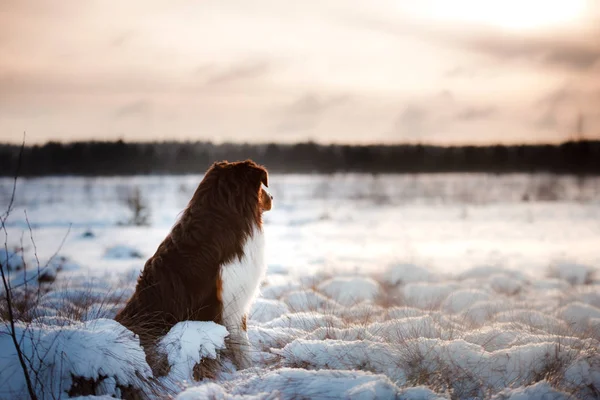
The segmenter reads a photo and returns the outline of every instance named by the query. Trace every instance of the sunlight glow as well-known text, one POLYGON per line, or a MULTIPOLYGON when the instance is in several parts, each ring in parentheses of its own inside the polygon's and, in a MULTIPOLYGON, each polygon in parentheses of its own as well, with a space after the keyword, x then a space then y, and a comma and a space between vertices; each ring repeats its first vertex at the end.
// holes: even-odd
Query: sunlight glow
POLYGON ((478 24, 492 25, 508 29, 537 29, 572 23, 584 17, 587 0, 456 0, 452 1, 444 0, 433 0, 431 12, 435 19, 455 21, 478 24))

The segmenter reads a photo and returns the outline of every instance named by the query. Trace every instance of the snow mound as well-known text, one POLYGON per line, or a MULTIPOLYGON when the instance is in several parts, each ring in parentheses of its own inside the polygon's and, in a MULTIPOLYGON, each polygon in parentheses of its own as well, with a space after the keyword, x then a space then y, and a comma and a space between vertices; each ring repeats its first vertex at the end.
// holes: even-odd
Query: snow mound
MULTIPOLYGON (((35 259, 21 265, 13 263, 13 269, 9 272, 9 277, 12 287, 34 287, 46 283, 51 283, 55 281, 59 273, 64 272, 70 272, 79 270, 80 266, 63 256, 57 256, 52 258, 45 263, 40 263, 35 259)), ((1 258, 0 261, 5 262, 1 258)), ((20 260, 20 255, 18 255, 20 260)))
POLYGON ((390 342, 397 343, 402 343, 407 340, 421 337, 432 338, 442 337, 442 330, 439 325, 435 322, 431 316, 427 315, 426 316, 414 317, 387 321, 379 323, 373 323, 368 327, 368 331, 375 336, 381 337, 390 342))
POLYGON ((510 347, 524 332, 512 323, 498 323, 493 325, 484 327, 467 333, 463 336, 463 339, 468 342, 482 346, 487 351, 493 351, 510 347))
POLYGON ((570 297, 573 301, 577 301, 583 303, 594 306, 595 307, 600 308, 600 284, 592 284, 578 287, 575 292, 570 292, 570 297))
POLYGON ((417 308, 407 307, 391 307, 385 310, 385 319, 401 319, 411 317, 416 317, 424 315, 425 311, 421 310, 417 308))
POLYGON ((336 302, 313 290, 310 289, 305 291, 294 291, 289 293, 284 297, 284 301, 288 304, 291 310, 295 312, 325 310, 341 310, 343 307, 336 302))
POLYGON ((320 328, 305 336, 305 339, 310 340, 326 340, 330 339, 348 341, 364 340, 373 341, 383 341, 378 337, 369 332, 367 328, 359 326, 351 326, 353 327, 343 329, 337 328, 320 328))
POLYGON ((578 302, 573 302, 561 308, 557 311, 557 315, 577 330, 583 330, 588 326, 588 322, 592 319, 596 319, 600 318, 600 309, 584 303, 578 302))
POLYGON ((497 314, 495 318, 497 322, 519 322, 531 327, 543 330, 546 332, 568 332, 568 326, 565 322, 554 317, 536 310, 522 309, 506 311, 497 314))
POLYGON ((403 263, 399 264, 390 265, 384 273, 382 277, 383 282, 395 286, 401 284, 420 282, 428 282, 433 280, 433 275, 427 270, 414 264, 403 263))
POLYGON ((497 293, 511 296, 515 295, 521 291, 524 285, 523 281, 517 279, 513 276, 503 273, 497 273, 492 275, 488 278, 491 288, 497 293))
POLYGON ((384 312, 384 308, 378 305, 374 304, 370 302, 364 302, 351 307, 342 307, 338 309, 336 315, 345 320, 354 323, 366 323, 374 321, 378 321, 382 319, 381 317, 384 312))
POLYGON ((9 271, 17 271, 22 269, 24 265, 22 255, 18 252, 7 250, 4 248, 0 248, 0 263, 9 271))
POLYGON ((294 328, 283 328, 279 327, 275 328, 268 328, 251 326, 248 331, 248 338, 255 348, 267 350, 274 348, 281 348, 298 337, 306 334, 306 331, 294 328))
POLYGON ((254 301, 249 314, 249 319, 252 321, 261 322, 259 323, 267 322, 279 317, 284 314, 289 312, 288 306, 284 303, 280 301, 268 299, 259 298, 254 301))
POLYGON ((227 329, 223 326, 210 321, 185 321, 179 323, 172 327, 168 334, 160 340, 158 348, 160 352, 166 354, 170 366, 169 379, 178 382, 184 381, 191 382, 194 380, 193 375, 194 366, 204 358, 217 359, 217 350, 225 349, 225 339, 228 335, 227 329))
POLYGON ((453 282, 449 282, 445 283, 418 283, 408 284, 403 287, 403 294, 406 304, 410 306, 422 309, 431 309, 437 306, 451 293, 458 288, 458 284, 453 282))
POLYGON ((462 311, 468 308, 475 303, 479 301, 485 301, 490 299, 490 295, 487 293, 480 290, 472 289, 462 289, 464 290, 459 290, 452 293, 442 302, 441 307, 444 311, 454 314, 462 311))
POLYGON ((138 250, 134 248, 128 246, 122 245, 117 245, 107 249, 104 255, 104 259, 139 259, 143 257, 142 253, 138 250))
POLYGON ((550 268, 549 275, 552 277, 566 281, 572 285, 582 285, 591 282, 594 275, 597 271, 592 267, 585 265, 574 263, 562 262, 556 264, 550 268))
POLYGON ((315 340, 298 339, 286 345, 283 349, 273 351, 283 358, 283 365, 291 367, 301 367, 314 370, 325 369, 353 370, 358 369, 385 374, 397 384, 401 385, 406 382, 406 376, 404 372, 398 365, 400 356, 397 350, 389 344, 365 341, 315 340))
MULTIPOLYGON (((261 399, 296 399, 300 398, 322 400, 335 398, 365 400, 377 399, 398 398, 416 399, 418 397, 401 397, 403 393, 411 394, 410 390, 402 391, 386 377, 381 375, 376 375, 361 371, 338 371, 334 370, 312 371, 290 368, 281 368, 281 369, 263 374, 249 376, 221 385, 210 383, 187 389, 178 396, 177 400, 201 400, 209 398, 222 399, 256 400, 261 399)), ((424 388, 421 393, 432 393, 424 388)), ((423 399, 435 399, 434 395, 423 399)))
POLYGON ((333 278, 322 283, 318 287, 319 291, 341 304, 345 306, 351 306, 364 301, 374 301, 380 293, 381 286, 374 279, 362 277, 354 276, 352 277, 343 277, 333 278))
POLYGON ((486 280, 490 277, 497 274, 502 274, 507 275, 517 280, 522 281, 527 278, 520 272, 515 270, 509 270, 504 268, 500 266, 485 266, 478 266, 467 270, 459 274, 457 277, 460 280, 466 280, 470 279, 481 280, 486 280))
POLYGON ((345 326, 344 322, 339 318, 333 315, 325 315, 315 312, 302 312, 300 313, 287 314, 266 323, 262 325, 267 328, 294 328, 304 330, 309 332, 321 327, 326 327, 341 328, 345 326))
POLYGON ((280 299, 284 294, 292 291, 301 289, 301 285, 295 282, 285 281, 285 282, 274 284, 269 284, 261 289, 261 297, 268 299, 280 299))
POLYGON ((493 400, 567 400, 573 398, 568 394, 557 390, 551 387, 549 383, 545 381, 541 381, 530 386, 522 387, 514 389, 506 389, 491 398, 493 400))
MULTIPOLYGON (((134 387, 141 390, 145 387, 146 381, 152 374, 146 362, 145 355, 133 333, 113 320, 100 319, 91 321, 60 326, 54 326, 33 324, 28 326, 18 323, 15 328, 17 336, 22 338, 21 347, 24 354, 31 362, 30 373, 38 378, 34 382, 34 388, 40 398, 51 396, 54 398, 65 397, 77 378, 98 382, 103 394, 119 396, 120 388, 134 387)), ((0 377, 0 398, 27 398, 26 383, 22 374, 14 373, 21 370, 16 351, 4 324, 0 330, 0 377)))

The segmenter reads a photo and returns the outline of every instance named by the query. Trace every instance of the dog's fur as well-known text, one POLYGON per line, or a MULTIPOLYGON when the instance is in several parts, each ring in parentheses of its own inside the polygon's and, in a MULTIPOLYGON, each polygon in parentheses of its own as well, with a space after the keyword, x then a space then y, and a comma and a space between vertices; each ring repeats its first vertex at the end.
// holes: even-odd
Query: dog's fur
POLYGON ((123 309, 116 315, 116 320, 137 334, 146 352, 149 363, 156 373, 158 361, 152 358, 155 345, 176 323, 187 320, 210 321, 225 325, 230 333, 227 343, 228 350, 235 365, 240 369, 250 366, 249 347, 246 330, 246 315, 266 269, 263 254, 262 212, 271 209, 272 197, 262 188, 262 184, 268 187, 268 174, 265 168, 249 160, 244 162, 221 162, 212 164, 180 218, 154 254, 146 263, 137 283, 136 290, 123 309))

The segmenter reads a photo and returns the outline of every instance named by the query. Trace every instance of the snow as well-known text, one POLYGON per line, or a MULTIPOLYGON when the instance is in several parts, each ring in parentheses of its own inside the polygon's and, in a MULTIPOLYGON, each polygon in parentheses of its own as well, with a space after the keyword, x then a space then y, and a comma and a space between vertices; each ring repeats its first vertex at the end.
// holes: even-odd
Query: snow
MULTIPOLYGON (((193 366, 203 358, 221 360, 227 329, 211 322, 184 322, 175 326, 161 344, 172 370, 162 382, 180 399, 394 398, 403 399, 536 399, 595 398, 600 392, 600 254, 597 243, 600 232, 600 201, 593 184, 600 188, 600 179, 591 180, 591 200, 581 201, 575 181, 561 177, 568 197, 555 203, 520 202, 520 192, 527 188, 528 176, 465 175, 399 176, 335 175, 327 176, 271 175, 269 188, 275 199, 274 209, 265 215, 267 275, 247 317, 253 367, 242 371, 224 370, 217 378, 193 382, 193 366), (369 193, 375 179, 385 202, 369 193), (472 202, 458 195, 468 189, 472 202)), ((150 372, 137 338, 111 319, 131 294, 146 257, 155 251, 199 181, 200 176, 122 178, 51 178, 23 180, 18 188, 17 206, 7 225, 9 257, 18 267, 24 259, 28 270, 12 268, 11 284, 28 280, 29 287, 16 289, 19 297, 31 290, 37 303, 24 315, 33 320, 16 325, 29 355, 34 351, 31 338, 44 352, 41 362, 62 367, 42 369, 47 397, 65 395, 76 375, 97 380, 96 398, 119 395, 126 384, 147 391, 150 372), (120 226, 131 215, 118 196, 119 188, 138 186, 150 209, 150 227, 120 226), (55 282, 37 283, 36 253, 55 282), (19 209, 26 206, 36 244, 30 243, 28 227, 19 209), (60 246, 70 224, 72 230, 60 246)), ((0 336, 0 398, 23 398, 25 387, 5 325, 0 336)))
POLYGON ((289 312, 288 306, 282 301, 266 299, 262 298, 257 298, 254 302, 251 308, 249 315, 250 322, 254 321, 262 323, 263 322, 267 322, 279 317, 289 312))
POLYGON ((445 299, 441 305, 441 308, 448 313, 457 313, 462 311, 479 301, 484 301, 489 300, 491 296, 487 293, 481 290, 473 289, 461 289, 463 290, 458 290, 452 293, 445 299))
POLYGON ((301 290, 293 291, 285 295, 284 300, 289 306, 291 310, 297 312, 323 310, 339 310, 343 308, 339 303, 311 289, 306 290, 301 290))
POLYGON ((491 400, 567 400, 571 398, 570 394, 553 389, 549 383, 545 381, 541 381, 537 383, 529 386, 513 389, 506 389, 494 396, 491 400))
POLYGON ((573 302, 561 308, 556 312, 562 319, 571 325, 573 329, 584 330, 587 326, 589 321, 591 320, 600 318, 600 308, 597 308, 590 305, 579 302, 573 302))
POLYGON ((23 261, 21 256, 18 251, 13 251, 2 248, 0 248, 0 264, 7 266, 8 271, 12 271, 17 270, 23 268, 23 261))
POLYGON ((374 301, 380 292, 380 285, 374 279, 355 276, 356 277, 339 277, 324 281, 318 287, 321 292, 337 302, 346 306, 354 305, 364 301, 374 301))
POLYGON ((142 254, 136 249, 128 246, 116 245, 118 246, 113 246, 107 249, 104 257, 108 259, 117 259, 142 258, 142 254))
POLYGON ((397 285, 401 283, 426 282, 433 280, 434 278, 431 272, 424 268, 410 263, 394 263, 388 267, 381 280, 391 285, 397 285))
POLYGON ((345 324, 341 319, 333 315, 326 315, 315 312, 300 312, 298 313, 287 314, 263 324, 264 327, 271 328, 293 328, 307 330, 313 330, 323 326, 342 328, 345 324))
MULTIPOLYGON (((34 387, 40 397, 51 395, 55 398, 66 395, 73 383, 73 377, 80 377, 97 381, 107 378, 112 378, 111 385, 105 387, 109 395, 118 393, 117 384, 124 387, 129 386, 144 388, 144 379, 151 377, 151 372, 146 362, 144 353, 139 345, 139 341, 134 334, 113 320, 100 319, 86 322, 59 326, 40 324, 27 325, 20 323, 15 327, 15 332, 20 341, 24 356, 32 362, 30 371, 37 371, 34 387)), ((26 396, 26 385, 22 373, 15 373, 20 371, 19 361, 7 327, 3 326, 0 332, 0 398, 21 398, 26 396)))
POLYGON ((195 364, 199 363, 203 358, 216 359, 218 350, 225 348, 225 339, 228 335, 227 329, 223 326, 213 322, 185 321, 177 324, 171 328, 167 335, 160 340, 159 345, 159 352, 166 354, 170 368, 168 379, 175 382, 194 382, 193 371, 195 364))
POLYGON ((446 283, 413 283, 405 285, 402 289, 401 293, 403 294, 406 304, 423 309, 430 309, 436 307, 458 287, 458 284, 453 282, 448 282, 446 283))
POLYGON ((581 285, 592 281, 595 269, 589 266, 575 263, 565 262, 563 261, 551 267, 550 271, 550 275, 566 281, 573 285, 581 285))
MULTIPOLYGON (((212 383, 204 384, 187 390, 178 396, 177 400, 200 400, 208 398, 245 400, 262 399, 281 399, 306 398, 315 399, 350 398, 360 400, 367 400, 385 398, 393 398, 401 393, 398 387, 382 375, 374 375, 360 371, 353 372, 343 371, 309 371, 301 369, 287 368, 282 368, 276 371, 269 372, 238 381, 228 382, 223 386, 212 383)), ((424 389, 423 393, 428 393, 424 389)))

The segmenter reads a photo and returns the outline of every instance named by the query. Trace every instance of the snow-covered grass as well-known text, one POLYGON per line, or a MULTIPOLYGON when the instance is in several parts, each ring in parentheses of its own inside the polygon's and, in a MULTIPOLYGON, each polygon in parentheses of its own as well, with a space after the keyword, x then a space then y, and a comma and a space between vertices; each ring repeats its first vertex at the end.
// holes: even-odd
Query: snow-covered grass
MULTIPOLYGON (((15 330, 20 342, 20 346, 34 380, 36 390, 40 398, 59 398, 66 397, 78 383, 89 381, 97 383, 97 394, 115 395, 120 396, 123 389, 134 388, 144 390, 148 385, 151 372, 145 361, 145 355, 133 333, 111 319, 96 319, 91 321, 58 326, 43 323, 26 325, 18 322, 15 330)), ((0 332, 0 347, 3 351, 0 360, 0 368, 2 380, 0 394, 1 398, 22 398, 27 396, 26 386, 24 376, 20 369, 15 349, 4 326, 0 332)))
MULTIPOLYGON (((353 176, 271 176, 270 189, 275 198, 275 208, 265 216, 268 274, 248 318, 248 334, 253 347, 254 368, 236 372, 229 364, 212 379, 194 382, 194 367, 199 361, 219 358, 228 331, 213 323, 179 323, 164 340, 162 348, 170 367, 169 376, 152 380, 143 354, 133 334, 111 320, 133 290, 138 273, 170 227, 201 177, 145 177, 98 179, 62 178, 32 179, 20 183, 16 207, 8 222, 8 252, 0 252, 3 264, 7 259, 21 322, 16 326, 34 370, 41 370, 34 383, 42 398, 88 394, 126 396, 143 393, 150 397, 171 394, 183 399, 373 398, 430 399, 446 398, 540 399, 594 398, 600 396, 600 250, 600 202, 593 179, 582 189, 566 177, 560 181, 561 201, 521 201, 531 179, 525 176, 469 176, 353 176), (139 187, 149 209, 151 226, 119 226, 129 212, 118 195, 126 186, 139 187), (31 244, 22 208, 26 207, 36 245, 31 244), (71 223, 71 230, 58 253, 54 255, 71 223), (36 256, 45 267, 38 271, 36 256)), ((0 398, 22 397, 26 387, 5 325, 0 332, 0 398)))

